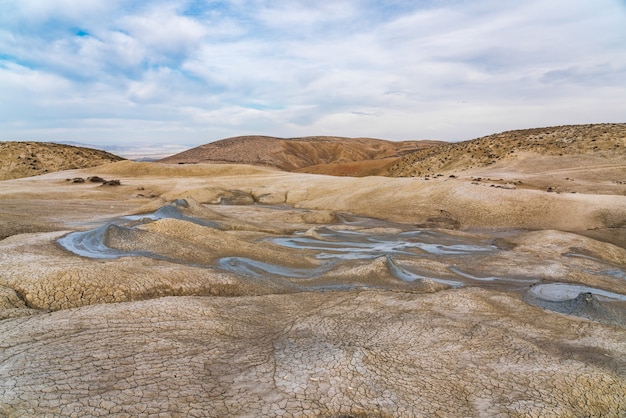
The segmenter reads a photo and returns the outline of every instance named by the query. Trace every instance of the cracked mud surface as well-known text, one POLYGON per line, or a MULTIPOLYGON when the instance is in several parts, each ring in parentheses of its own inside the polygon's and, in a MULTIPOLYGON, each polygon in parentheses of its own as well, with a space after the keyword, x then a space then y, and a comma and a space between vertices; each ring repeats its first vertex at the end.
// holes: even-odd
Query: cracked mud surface
POLYGON ((618 416, 626 407, 625 391, 626 353, 622 332, 563 316, 550 315, 510 297, 478 289, 467 289, 426 295, 374 291, 314 293, 234 298, 163 298, 149 301, 86 307, 0 323, 3 372, 1 387, 2 413, 19 416, 54 414, 149 416, 164 413, 185 416, 325 416, 335 414, 383 416, 441 415, 446 416, 560 416, 575 415, 618 416))
MULTIPOLYGON (((65 184, 67 174, 0 183, 0 232, 8 237, 0 240, 0 416, 460 416, 625 416, 626 400, 626 248, 559 229, 563 221, 555 215, 511 219, 512 228, 497 228, 479 221, 487 216, 474 211, 491 209, 497 227, 511 206, 505 201, 498 210, 490 200, 467 208, 465 217, 457 215, 454 197, 429 189, 387 202, 388 217, 384 213, 380 179, 332 179, 310 176, 304 193, 301 175, 279 174, 271 170, 225 167, 208 169, 212 177, 153 177, 159 173, 121 176, 123 185, 114 190, 65 184), (93 253, 70 252, 63 238, 98 230, 90 251, 104 251, 110 258, 95 258, 93 253), (439 226, 451 225, 449 218, 466 227, 462 231, 422 227, 444 217, 439 226), (346 213, 346 199, 353 201, 355 214, 346 213), (427 212, 400 211, 412 204, 427 212), (546 223, 548 228, 523 228, 546 223)), ((621 196, 596 197, 574 220, 574 228, 599 228, 597 211, 613 223, 621 221, 621 196)), ((398 188, 409 187, 403 179, 396 180, 398 188)), ((557 206, 573 202, 566 196, 557 206)), ((530 203, 531 209, 548 203, 530 203)))
POLYGON ((626 352, 621 335, 612 329, 563 316, 552 316, 512 298, 475 288, 426 296, 382 291, 314 293, 235 298, 163 298, 149 301, 87 307, 1 323, 4 375, 0 390, 5 406, 0 411, 18 416, 44 413, 90 415, 149 416, 158 412, 191 416, 308 416, 340 414, 388 416, 442 415, 447 416, 568 416, 582 411, 593 416, 618 416, 626 407, 624 375, 626 352), (44 343, 47 357, 39 357, 44 343))

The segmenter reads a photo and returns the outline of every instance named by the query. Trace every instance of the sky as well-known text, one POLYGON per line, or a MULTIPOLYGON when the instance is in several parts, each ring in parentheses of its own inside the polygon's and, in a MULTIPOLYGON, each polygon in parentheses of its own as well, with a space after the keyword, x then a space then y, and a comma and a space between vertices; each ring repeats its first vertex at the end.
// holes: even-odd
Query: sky
POLYGON ((115 146, 193 146, 232 136, 257 134, 284 137, 327 135, 401 140, 416 139, 466 140, 507 130, 570 124, 626 122, 626 0, 346 0, 342 1, 266 0, 0 0, 0 140, 70 141, 115 146))

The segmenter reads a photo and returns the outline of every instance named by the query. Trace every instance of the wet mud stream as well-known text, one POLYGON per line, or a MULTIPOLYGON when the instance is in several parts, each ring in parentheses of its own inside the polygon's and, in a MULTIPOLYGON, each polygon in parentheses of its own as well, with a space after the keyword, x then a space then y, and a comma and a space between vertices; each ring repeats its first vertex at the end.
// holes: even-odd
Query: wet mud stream
MULTIPOLYGON (((409 289, 433 291, 466 286, 475 286, 521 294, 528 303, 558 312, 584 316, 595 321, 609 316, 609 322, 621 325, 626 317, 623 312, 626 295, 585 284, 546 279, 530 269, 515 268, 520 258, 512 259, 506 275, 500 267, 495 275, 492 266, 499 265, 511 250, 500 243, 525 231, 489 231, 467 232, 421 229, 408 225, 350 215, 337 215, 337 223, 306 225, 306 229, 292 233, 255 235, 252 245, 273 251, 266 256, 243 251, 237 241, 227 242, 216 252, 208 244, 214 234, 233 232, 234 237, 239 231, 229 230, 222 220, 206 219, 187 213, 187 201, 178 200, 152 213, 118 218, 96 228, 71 233, 59 239, 58 243, 66 250, 80 256, 95 259, 114 259, 122 257, 147 257, 190 266, 214 269, 234 274, 249 280, 269 280, 303 291, 317 291, 359 288, 409 289), (206 234, 207 248, 195 237, 193 243, 184 243, 183 236, 169 235, 165 238, 150 229, 150 225, 163 220, 174 220, 192 224, 206 234), (291 261, 286 262, 276 253, 289 255, 291 261), (293 262, 294 257, 302 261, 301 266, 293 262)), ((591 276, 620 281, 626 280, 626 268, 581 253, 569 252, 560 255, 566 259, 577 259, 592 266, 576 268, 578 272, 591 276)), ((248 210, 275 211, 279 220, 281 211, 297 211, 299 209, 267 206, 258 208, 253 205, 248 210)), ((238 207, 242 214, 247 208, 238 207)))

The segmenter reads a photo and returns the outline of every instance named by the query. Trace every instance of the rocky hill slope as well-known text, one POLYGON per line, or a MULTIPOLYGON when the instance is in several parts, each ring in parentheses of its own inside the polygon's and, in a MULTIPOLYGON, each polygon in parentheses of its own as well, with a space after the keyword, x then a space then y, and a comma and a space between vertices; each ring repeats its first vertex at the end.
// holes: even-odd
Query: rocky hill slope
POLYGON ((175 164, 210 163, 240 163, 272 166, 288 171, 313 172, 311 173, 359 176, 377 174, 402 156, 414 151, 443 144, 439 141, 407 141, 397 142, 368 138, 353 138, 317 136, 287 139, 263 136, 239 136, 206 144, 161 160, 158 162, 175 164))
POLYGON ((395 177, 416 177, 427 176, 442 172, 461 171, 483 168, 518 159, 522 156, 534 156, 535 163, 545 157, 572 157, 579 156, 626 160, 626 123, 614 124, 572 125, 510 131, 491 135, 468 141, 448 144, 442 146, 420 150, 405 156, 388 168, 387 175, 395 177))
POLYGON ((0 142, 0 180, 4 180, 34 176, 50 172, 98 166, 107 163, 123 160, 123 158, 101 150, 44 142, 0 142))

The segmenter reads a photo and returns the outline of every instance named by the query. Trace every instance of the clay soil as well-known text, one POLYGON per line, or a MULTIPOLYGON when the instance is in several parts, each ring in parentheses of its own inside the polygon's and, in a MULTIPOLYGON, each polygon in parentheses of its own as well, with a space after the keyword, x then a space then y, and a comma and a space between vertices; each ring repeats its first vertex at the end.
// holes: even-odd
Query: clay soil
POLYGON ((344 177, 283 171, 276 168, 235 164, 166 164, 125 161, 0 182, 0 416, 330 416, 459 416, 622 416, 626 414, 626 267, 626 192, 624 159, 612 154, 543 155, 539 160, 530 150, 518 151, 515 158, 504 158, 486 166, 441 168, 413 177, 344 177), (71 233, 97 230, 94 240, 120 256, 96 259, 70 251, 58 241, 71 233), (556 286, 606 293, 544 301, 539 290, 556 286), (66 180, 93 177, 119 181, 119 185, 66 180), (386 250, 389 240, 402 238, 412 245, 386 250), (373 256, 359 257, 365 246, 373 247, 373 256), (356 252, 345 255, 342 247, 352 245, 356 252))

